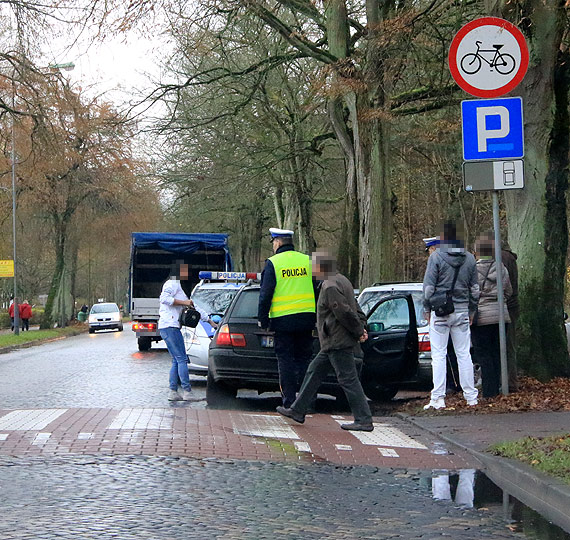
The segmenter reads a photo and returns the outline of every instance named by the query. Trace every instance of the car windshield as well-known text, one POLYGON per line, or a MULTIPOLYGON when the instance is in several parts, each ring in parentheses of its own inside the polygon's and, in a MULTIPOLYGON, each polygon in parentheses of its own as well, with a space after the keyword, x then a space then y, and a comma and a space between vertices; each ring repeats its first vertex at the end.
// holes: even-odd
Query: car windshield
POLYGON ((92 314, 101 313, 105 313, 118 312, 119 310, 118 306, 116 304, 112 303, 105 303, 101 304, 96 304, 92 306, 90 313, 92 314))
POLYGON ((247 290, 243 290, 237 299, 232 310, 231 315, 232 318, 246 318, 257 319, 258 313, 259 289, 251 289, 247 290))
MULTIPOLYGON (((391 291, 364 291, 358 299, 358 303, 365 314, 368 314, 373 307, 381 300, 386 297, 398 293, 411 294, 414 304, 416 319, 418 327, 426 326, 428 324, 423 315, 423 293, 420 291, 403 290, 395 291, 389 290, 391 291)), ((408 317, 406 313, 406 321, 408 317)))
POLYGON ((192 295, 192 299, 195 303, 209 314, 218 314, 223 315, 238 291, 238 288, 197 288, 192 295))

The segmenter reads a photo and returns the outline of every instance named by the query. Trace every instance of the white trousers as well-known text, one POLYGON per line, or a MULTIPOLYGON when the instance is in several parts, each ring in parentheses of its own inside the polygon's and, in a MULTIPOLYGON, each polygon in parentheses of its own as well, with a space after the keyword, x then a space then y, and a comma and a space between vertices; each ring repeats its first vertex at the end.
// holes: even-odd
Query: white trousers
POLYGON ((430 399, 435 400, 444 397, 446 392, 446 358, 448 341, 450 334, 457 358, 460 382, 464 398, 469 401, 477 399, 478 391, 474 386, 474 377, 473 366, 470 351, 470 335, 469 314, 465 312, 456 312, 443 317, 437 317, 432 311, 430 319, 430 336, 433 379, 433 388, 430 399))

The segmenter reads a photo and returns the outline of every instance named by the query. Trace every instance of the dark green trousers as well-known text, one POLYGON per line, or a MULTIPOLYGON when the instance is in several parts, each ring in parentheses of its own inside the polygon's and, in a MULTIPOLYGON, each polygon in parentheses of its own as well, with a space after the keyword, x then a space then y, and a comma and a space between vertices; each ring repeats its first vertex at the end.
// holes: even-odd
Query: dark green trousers
POLYGON ((291 408, 300 414, 304 414, 311 406, 321 384, 332 366, 336 374, 338 382, 345 394, 356 422, 366 424, 372 424, 371 412, 368 403, 358 376, 354 353, 350 350, 333 350, 325 352, 321 351, 311 362, 308 368, 299 393, 291 408))

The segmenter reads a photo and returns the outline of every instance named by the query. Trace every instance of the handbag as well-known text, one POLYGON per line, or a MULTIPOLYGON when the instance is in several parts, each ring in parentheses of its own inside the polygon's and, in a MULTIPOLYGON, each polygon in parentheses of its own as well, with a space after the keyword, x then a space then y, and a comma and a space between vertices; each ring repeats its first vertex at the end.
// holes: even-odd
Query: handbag
POLYGON ((195 328, 198 324, 201 318, 200 312, 191 307, 185 307, 181 312, 179 318, 179 322, 181 326, 185 326, 195 328))
POLYGON ((453 280, 451 290, 445 292, 445 297, 439 296, 435 298, 432 297, 430 300, 430 306, 432 311, 434 311, 435 315, 441 317, 454 313, 455 310, 453 302, 453 294, 459 272, 460 269, 463 263, 456 267, 453 280))

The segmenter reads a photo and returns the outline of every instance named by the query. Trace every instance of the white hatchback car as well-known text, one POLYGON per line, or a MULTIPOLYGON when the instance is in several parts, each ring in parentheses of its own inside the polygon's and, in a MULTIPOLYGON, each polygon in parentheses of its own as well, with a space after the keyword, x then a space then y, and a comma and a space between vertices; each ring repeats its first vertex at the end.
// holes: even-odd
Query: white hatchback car
POLYGON ((99 303, 93 305, 89 313, 88 320, 89 334, 93 333, 97 330, 115 329, 119 331, 123 331, 123 324, 120 310, 116 303, 99 303))
MULTIPOLYGON (((208 313, 213 321, 215 322, 223 316, 237 292, 246 283, 240 282, 218 282, 200 281, 192 292, 191 297, 195 304, 208 313)), ((207 375, 208 367, 208 354, 210 342, 215 330, 209 323, 201 321, 196 328, 183 327, 181 330, 184 338, 189 365, 189 373, 196 375, 207 375)))
POLYGON ((377 284, 363 289, 358 298, 358 303, 366 315, 382 298, 395 293, 406 293, 411 295, 413 300, 416 314, 417 329, 418 335, 419 361, 417 377, 418 382, 432 384, 431 348, 429 336, 429 322, 424 318, 423 301, 423 287, 422 283, 407 283, 399 283, 377 284))

